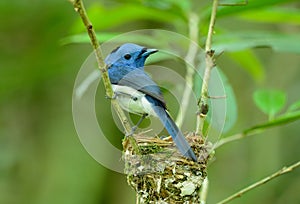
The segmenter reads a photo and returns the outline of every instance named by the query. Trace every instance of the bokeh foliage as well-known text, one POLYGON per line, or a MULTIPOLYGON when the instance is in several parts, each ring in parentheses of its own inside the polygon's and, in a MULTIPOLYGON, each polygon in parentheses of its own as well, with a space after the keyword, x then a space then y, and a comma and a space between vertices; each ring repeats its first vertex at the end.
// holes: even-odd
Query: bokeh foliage
MULTIPOLYGON (((73 125, 71 103, 74 80, 81 64, 92 50, 88 43, 88 39, 80 20, 68 1, 53 1, 31 2, 19 1, 0 1, 1 42, 0 57, 0 114, 0 203, 134 203, 134 193, 127 185, 124 176, 107 170, 93 160, 80 144, 73 125)), ((224 51, 217 59, 217 63, 234 92, 237 105, 237 121, 225 136, 245 130, 258 124, 274 124, 271 119, 279 120, 283 117, 299 117, 300 59, 300 3, 296 0, 249 0, 248 6, 220 7, 218 14, 215 34, 213 40, 213 47, 218 54, 224 51), (267 116, 256 107, 252 94, 259 89, 268 90, 279 90, 285 94, 286 101, 281 112, 272 113, 269 121, 267 116)), ((252 137, 225 146, 217 150, 216 159, 209 167, 209 177, 211 182, 208 203, 214 203, 241 188, 275 171, 283 166, 299 160, 299 121, 283 126, 273 125, 274 128, 252 137)), ((188 21, 190 12, 195 12, 200 16, 199 32, 200 36, 199 43, 202 47, 205 41, 210 12, 211 1, 139 0, 90 1, 86 0, 87 10, 102 42, 122 33, 138 29, 159 28, 173 31, 188 36, 188 21)), ((300 174, 297 170, 253 191, 233 203, 300 203, 300 196, 295 189, 300 189, 300 174)), ((97 110, 108 122, 103 126, 115 137, 109 138, 116 146, 120 146, 122 134, 116 130, 110 119, 109 101, 106 101, 107 110, 97 110)), ((99 98, 104 90, 99 87, 99 98)), ((269 115, 268 110, 261 108, 269 115)))

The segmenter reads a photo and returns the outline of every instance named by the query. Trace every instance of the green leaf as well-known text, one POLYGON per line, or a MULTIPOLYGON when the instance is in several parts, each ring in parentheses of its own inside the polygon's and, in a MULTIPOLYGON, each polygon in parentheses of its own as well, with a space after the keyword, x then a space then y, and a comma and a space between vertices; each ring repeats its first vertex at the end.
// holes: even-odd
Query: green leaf
MULTIPOLYGON (((65 45, 75 43, 90 43, 90 39, 87 33, 82 33, 80 34, 79 34, 68 36, 60 40, 60 44, 63 45, 65 45)), ((102 42, 107 41, 119 35, 119 33, 109 33, 101 32, 101 34, 96 34, 98 39, 102 42)))
MULTIPOLYGON (((117 43, 133 42, 143 44, 146 42, 149 44, 155 45, 160 43, 160 41, 155 39, 150 38, 149 35, 144 35, 140 33, 129 33, 125 34, 117 33, 110 33, 102 32, 100 33, 96 33, 97 38, 101 41, 99 42, 105 42, 113 39, 113 42, 117 43)), ((75 43, 90 43, 90 39, 87 33, 83 33, 79 34, 73 35, 65 37, 61 40, 61 44, 63 45, 75 43)))
POLYGON ((245 134, 249 134, 258 131, 273 127, 281 125, 283 125, 296 121, 300 119, 300 111, 296 111, 298 112, 294 112, 282 115, 283 116, 277 117, 277 118, 266 123, 260 124, 252 127, 244 131, 245 134))
MULTIPOLYGON (((141 4, 120 4, 120 6, 114 7, 106 7, 98 3, 91 6, 87 11, 95 29, 100 30, 112 28, 126 23, 130 26, 130 22, 141 20, 145 20, 172 23, 177 20, 184 20, 183 17, 175 13, 169 12, 165 10, 161 10, 153 8, 147 7, 141 4)), ((79 20, 73 25, 73 33, 83 32, 85 29, 82 24, 83 23, 79 20)))
POLYGON ((251 50, 243 50, 245 51, 233 52, 227 53, 227 54, 230 58, 236 62, 246 71, 250 74, 255 81, 259 82, 263 80, 265 76, 265 74, 263 66, 260 61, 251 50))
MULTIPOLYGON (((298 2, 298 0, 250 0, 247 5, 243 6, 228 6, 220 7, 220 8, 217 14, 217 18, 231 15, 236 15, 237 13, 241 13, 247 11, 273 6, 277 4, 285 4, 289 2, 298 2)), ((246 1, 244 0, 240 0, 239 3, 244 2, 246 1)))
POLYGON ((174 57, 169 54, 161 52, 159 52, 154 55, 150 57, 152 58, 147 59, 147 64, 153 64, 166 60, 174 59, 174 57))
POLYGON ((148 6, 158 8, 164 10, 169 10, 173 7, 176 7, 177 11, 178 9, 178 8, 187 13, 191 8, 191 6, 190 1, 186 1, 170 0, 163 0, 165 1, 157 0, 144 0, 143 3, 148 6))
POLYGON ((228 132, 234 125, 236 123, 237 119, 237 104, 235 95, 233 89, 226 76, 219 68, 218 70, 220 75, 225 89, 226 99, 226 113, 225 124, 223 132, 224 133, 228 132))
POLYGON ((243 19, 257 22, 268 23, 277 23, 292 24, 299 25, 300 23, 300 11, 299 9, 288 7, 290 8, 278 7, 268 7, 265 9, 255 10, 253 11, 245 12, 240 15, 241 19, 243 19))
POLYGON ((261 111, 270 116, 269 117, 271 120, 275 115, 277 113, 282 109, 285 104, 286 100, 286 96, 284 92, 277 90, 258 90, 253 94, 253 98, 256 105, 261 111))
POLYGON ((269 47, 276 51, 281 52, 300 53, 300 34, 286 34, 278 33, 245 31, 243 32, 238 32, 223 34, 215 35, 213 49, 218 53, 225 51, 232 51, 230 52, 245 50, 250 48, 269 47))
POLYGON ((289 107, 287 111, 288 112, 292 112, 300 109, 300 101, 298 101, 296 102, 289 106, 289 107))
MULTIPOLYGON (((237 118, 237 107, 236 98, 233 89, 226 76, 222 71, 221 69, 214 68, 217 69, 222 81, 225 90, 226 100, 226 112, 225 125, 223 129, 223 133, 227 132, 233 127, 236 122, 237 118)), ((197 74, 196 73, 194 80, 194 91, 199 98, 201 90, 202 84, 202 78, 197 74)), ((211 121, 211 112, 209 111, 207 116, 208 120, 206 121, 211 121)), ((209 99, 212 100, 222 100, 220 99, 209 99)), ((212 103, 208 104, 211 105, 211 104, 212 103)))

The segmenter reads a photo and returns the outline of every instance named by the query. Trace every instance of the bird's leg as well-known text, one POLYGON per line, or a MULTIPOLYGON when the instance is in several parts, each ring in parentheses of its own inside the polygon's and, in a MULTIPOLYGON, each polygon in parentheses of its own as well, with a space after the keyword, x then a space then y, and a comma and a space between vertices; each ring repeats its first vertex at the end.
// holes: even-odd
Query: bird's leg
POLYGON ((147 113, 144 113, 140 119, 137 123, 137 124, 132 127, 131 132, 127 135, 125 136, 129 136, 133 135, 133 134, 138 127, 142 122, 148 115, 147 113))
POLYGON ((133 126, 132 131, 133 133, 135 131, 142 122, 148 115, 147 113, 143 114, 142 116, 135 126, 133 126))

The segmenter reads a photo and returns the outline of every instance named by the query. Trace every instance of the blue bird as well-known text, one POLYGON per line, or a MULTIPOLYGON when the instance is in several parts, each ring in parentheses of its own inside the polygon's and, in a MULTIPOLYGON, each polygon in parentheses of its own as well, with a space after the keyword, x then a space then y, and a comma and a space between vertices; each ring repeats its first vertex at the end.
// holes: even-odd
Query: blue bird
POLYGON ((132 128, 132 134, 134 131, 146 116, 150 115, 158 117, 170 135, 180 151, 184 156, 197 162, 197 158, 194 153, 189 144, 167 111, 166 104, 160 89, 156 83, 144 72, 144 64, 147 57, 152 54, 158 51, 157 49, 150 49, 131 43, 127 43, 116 48, 106 57, 105 62, 107 64, 109 77, 117 100, 122 108, 127 111, 135 114, 142 115, 142 117, 137 124, 132 128))

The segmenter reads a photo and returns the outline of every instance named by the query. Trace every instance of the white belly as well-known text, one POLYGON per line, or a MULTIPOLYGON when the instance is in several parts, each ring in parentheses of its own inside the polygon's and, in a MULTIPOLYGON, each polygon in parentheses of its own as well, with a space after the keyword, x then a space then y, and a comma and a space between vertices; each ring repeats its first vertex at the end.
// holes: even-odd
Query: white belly
POLYGON ((155 112, 154 112, 152 108, 152 104, 146 99, 145 94, 130 87, 117 85, 112 85, 112 87, 116 95, 118 101, 121 107, 125 110, 132 113, 142 115, 146 113, 146 114, 150 115, 157 116, 155 112))

